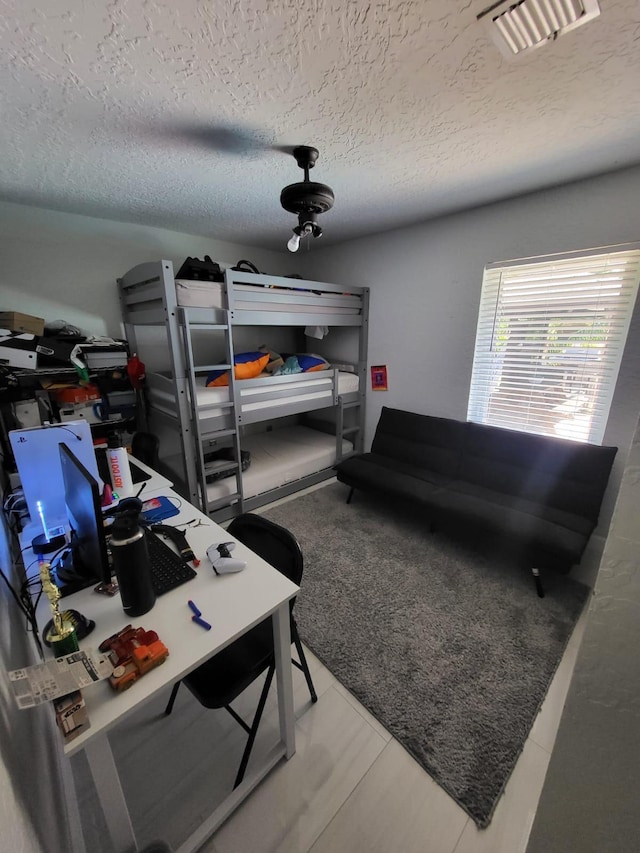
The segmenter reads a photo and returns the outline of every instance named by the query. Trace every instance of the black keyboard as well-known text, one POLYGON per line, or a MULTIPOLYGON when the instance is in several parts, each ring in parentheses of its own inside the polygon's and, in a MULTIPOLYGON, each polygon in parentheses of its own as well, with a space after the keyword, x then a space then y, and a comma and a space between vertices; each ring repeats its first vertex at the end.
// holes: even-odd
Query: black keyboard
POLYGON ((152 585, 157 596, 162 595, 196 577, 196 572, 175 552, 155 534, 147 531, 146 538, 151 570, 152 585))

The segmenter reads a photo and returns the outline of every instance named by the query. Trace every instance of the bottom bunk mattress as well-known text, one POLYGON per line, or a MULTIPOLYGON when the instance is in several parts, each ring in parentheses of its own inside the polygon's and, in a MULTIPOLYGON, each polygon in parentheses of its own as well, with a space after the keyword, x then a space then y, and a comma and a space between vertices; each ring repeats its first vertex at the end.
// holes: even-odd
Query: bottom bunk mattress
MULTIPOLYGON (((304 426, 293 426, 262 433, 257 433, 243 438, 242 449, 250 452, 250 465, 242 475, 244 497, 252 497, 277 488, 334 465, 336 461, 336 437, 304 426)), ((230 477, 207 484, 207 497, 210 502, 234 494, 236 489, 236 477, 230 477)), ((346 455, 354 449, 350 441, 342 439, 342 454, 346 455)))

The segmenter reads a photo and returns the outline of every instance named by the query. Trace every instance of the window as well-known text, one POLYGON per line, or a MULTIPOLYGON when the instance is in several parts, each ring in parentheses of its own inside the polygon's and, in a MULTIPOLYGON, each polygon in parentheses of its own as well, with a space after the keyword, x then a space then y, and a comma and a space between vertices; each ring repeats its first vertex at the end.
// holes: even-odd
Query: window
POLYGON ((601 444, 604 432, 640 278, 640 243, 565 255, 505 262, 487 266, 484 273, 467 419, 478 423, 601 444))

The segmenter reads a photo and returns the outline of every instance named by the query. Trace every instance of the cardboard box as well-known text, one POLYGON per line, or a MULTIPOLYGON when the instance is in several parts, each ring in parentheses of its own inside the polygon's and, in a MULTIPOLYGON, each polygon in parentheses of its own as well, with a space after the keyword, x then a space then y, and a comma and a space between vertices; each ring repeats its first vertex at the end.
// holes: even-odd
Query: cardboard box
POLYGON ((19 332, 27 332, 37 336, 43 335, 45 322, 43 318, 17 312, 10 311, 8 312, 0 312, 0 327, 19 332))
POLYGON ((56 718, 56 723, 64 738, 64 742, 68 743, 90 727, 90 723, 84 700, 80 691, 76 690, 71 693, 53 700, 56 718))
POLYGON ((38 337, 32 334, 14 332, 7 329, 0 328, 0 365, 15 367, 35 369, 37 365, 37 356, 36 349, 38 342, 38 337))

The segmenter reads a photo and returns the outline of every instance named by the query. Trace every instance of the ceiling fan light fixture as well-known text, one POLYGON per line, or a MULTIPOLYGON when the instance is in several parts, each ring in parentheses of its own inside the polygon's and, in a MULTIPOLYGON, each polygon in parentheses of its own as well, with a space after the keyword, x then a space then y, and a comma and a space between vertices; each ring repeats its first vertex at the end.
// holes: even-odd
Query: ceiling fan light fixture
POLYGON ((293 228, 293 235, 287 243, 287 247, 292 253, 298 250, 301 238, 311 235, 315 238, 322 236, 322 230, 317 221, 317 214, 313 212, 304 212, 299 214, 299 225, 293 228))
POLYGON ((499 0, 478 15, 476 19, 483 24, 502 53, 506 58, 513 59, 539 47, 552 40, 586 23, 600 15, 598 0, 520 0, 516 3, 511 0, 499 0))
POLYGON ((293 235, 289 240, 287 244, 287 247, 290 252, 297 252, 299 247, 300 241, 300 235, 296 233, 295 228, 293 235))
POLYGON ((304 171, 304 181, 285 186, 281 192, 280 200, 282 207, 287 211, 298 215, 298 225, 293 229, 294 235, 290 239, 287 245, 290 251, 294 252, 298 250, 300 239, 311 234, 314 238, 322 236, 322 229, 318 222, 318 215, 331 209, 334 203, 335 197, 332 189, 324 184, 309 181, 309 171, 315 164, 319 155, 317 149, 309 146, 299 146, 293 149, 293 154, 298 164, 304 171))

